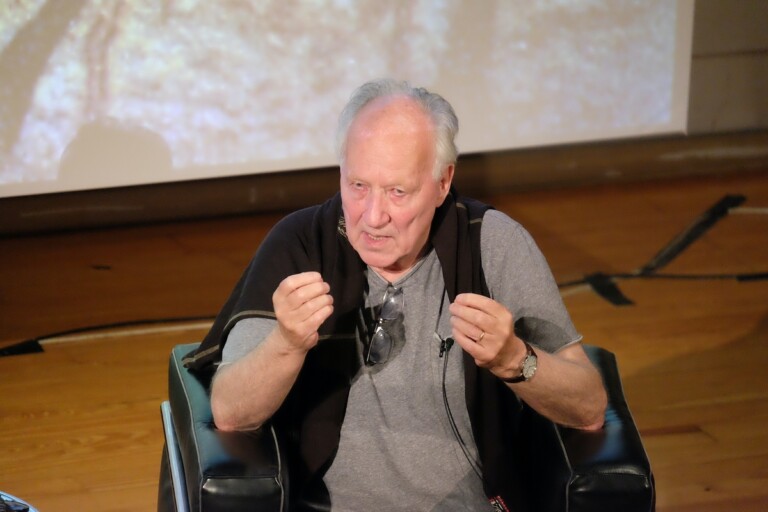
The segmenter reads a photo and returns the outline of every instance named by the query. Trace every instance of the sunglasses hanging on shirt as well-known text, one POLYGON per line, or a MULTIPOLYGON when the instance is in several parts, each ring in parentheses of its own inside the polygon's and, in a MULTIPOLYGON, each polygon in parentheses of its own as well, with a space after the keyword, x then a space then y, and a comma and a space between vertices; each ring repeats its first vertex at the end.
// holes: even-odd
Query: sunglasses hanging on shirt
POLYGON ((402 288, 396 288, 389 285, 385 292, 377 321, 374 328, 367 347, 364 360, 366 365, 369 366, 386 363, 389 359, 394 344, 392 334, 389 329, 393 321, 397 319, 403 314, 404 308, 404 297, 402 288))

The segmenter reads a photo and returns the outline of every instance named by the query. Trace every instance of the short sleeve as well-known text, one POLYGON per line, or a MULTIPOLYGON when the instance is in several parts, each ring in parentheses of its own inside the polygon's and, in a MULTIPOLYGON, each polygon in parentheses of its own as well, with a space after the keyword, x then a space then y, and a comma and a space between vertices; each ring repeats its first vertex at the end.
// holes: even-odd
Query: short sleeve
POLYGON ((555 352, 567 345, 580 341, 582 337, 577 331, 565 307, 548 263, 531 236, 525 228, 505 214, 496 210, 489 210, 484 215, 481 233, 482 262, 486 280, 493 299, 505 305, 514 314, 516 333, 523 339, 549 352, 555 352))
POLYGON ((274 328, 277 322, 273 319, 267 318, 252 317, 239 320, 230 331, 223 349, 221 365, 229 364, 238 360, 257 347, 269 334, 274 328))

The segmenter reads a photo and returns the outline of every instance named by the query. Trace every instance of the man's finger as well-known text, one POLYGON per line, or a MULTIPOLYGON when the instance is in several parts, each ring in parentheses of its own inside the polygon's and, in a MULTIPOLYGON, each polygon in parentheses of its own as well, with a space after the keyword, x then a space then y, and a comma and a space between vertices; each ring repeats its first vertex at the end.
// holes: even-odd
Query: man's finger
POLYGON ((486 349, 464 334, 459 332, 454 332, 453 336, 457 344, 474 359, 476 363, 487 358, 487 353, 486 349))
POLYGON ((489 311, 495 308, 497 302, 490 298, 482 295, 471 293, 464 293, 456 296, 454 303, 470 308, 485 311, 489 311))
POLYGON ((289 276, 283 280, 273 294, 273 302, 277 303, 279 302, 288 301, 293 304, 293 307, 297 307, 316 296, 324 293, 328 293, 330 287, 322 280, 322 276, 316 272, 306 272, 289 276))

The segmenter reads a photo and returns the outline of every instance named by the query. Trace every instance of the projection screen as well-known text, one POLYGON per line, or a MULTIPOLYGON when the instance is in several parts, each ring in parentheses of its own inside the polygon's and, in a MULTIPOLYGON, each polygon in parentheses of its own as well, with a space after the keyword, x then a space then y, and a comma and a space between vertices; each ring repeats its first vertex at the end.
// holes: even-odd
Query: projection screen
POLYGON ((337 115, 353 89, 364 81, 384 76, 405 79, 440 93, 455 106, 460 120, 459 147, 462 154, 683 132, 685 127, 693 9, 693 0, 361 0, 256 0, 224 1, 192 0, 18 0, 0 5, 0 197, 7 197, 334 166, 333 137, 337 115))

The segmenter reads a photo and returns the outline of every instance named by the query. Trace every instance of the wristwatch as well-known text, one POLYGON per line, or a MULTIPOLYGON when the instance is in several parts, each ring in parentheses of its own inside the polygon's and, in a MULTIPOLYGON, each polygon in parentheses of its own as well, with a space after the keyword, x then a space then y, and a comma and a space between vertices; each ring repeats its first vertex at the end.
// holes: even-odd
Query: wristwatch
POLYGON ((526 347, 527 352, 525 357, 523 360, 520 375, 511 378, 501 379, 505 382, 510 383, 516 383, 528 381, 533 377, 537 369, 537 356, 532 347, 529 343, 523 341, 526 347))

